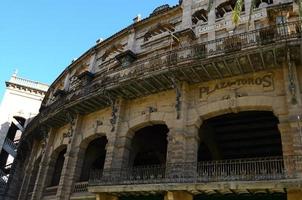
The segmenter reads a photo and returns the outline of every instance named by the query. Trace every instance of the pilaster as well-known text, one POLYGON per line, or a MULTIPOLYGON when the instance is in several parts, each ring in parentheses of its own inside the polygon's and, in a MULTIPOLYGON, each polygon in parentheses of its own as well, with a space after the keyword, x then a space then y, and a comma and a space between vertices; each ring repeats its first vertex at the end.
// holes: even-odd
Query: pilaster
POLYGON ((135 50, 135 41, 136 43, 135 37, 136 35, 135 30, 133 27, 128 33, 128 39, 127 46, 127 50, 129 50, 133 52, 137 52, 135 50))
POLYGON ((28 163, 26 167, 22 184, 19 195, 18 199, 21 200, 29 199, 28 198, 28 193, 32 191, 29 191, 30 185, 35 183, 30 182, 33 180, 32 178, 34 174, 35 167, 34 158, 36 157, 35 154, 36 154, 38 149, 37 148, 37 142, 35 142, 32 149, 28 162, 28 163))
POLYGON ((192 10, 193 0, 183 0, 182 5, 183 12, 182 17, 182 29, 191 29, 192 27, 192 10))
POLYGON ((89 67, 88 68, 89 72, 93 73, 95 69, 96 59, 97 61, 97 55, 96 57, 97 53, 95 49, 94 52, 93 50, 90 56, 89 67))
POLYGON ((51 159, 50 155, 53 143, 55 136, 55 131, 54 133, 53 129, 50 129, 48 136, 49 136, 46 140, 45 149, 43 153, 37 177, 32 195, 31 200, 38 200, 42 199, 43 193, 47 183, 47 174, 49 169, 52 165, 51 164, 51 159))
MULTIPOLYGON (((213 4, 212 7, 208 14, 208 26, 211 27, 215 27, 216 20, 215 7, 213 4)), ((208 41, 215 40, 216 38, 215 28, 212 28, 208 33, 208 41)), ((216 50, 216 46, 214 42, 212 46, 211 44, 209 47, 210 48, 206 50, 209 52, 212 50, 214 51, 216 50)), ((215 3, 216 2, 212 3, 215 4, 215 3)))
POLYGON ((176 85, 176 108, 177 114, 174 124, 169 129, 168 137, 167 158, 167 174, 172 177, 183 176, 188 178, 193 175, 195 170, 194 166, 197 166, 197 156, 199 143, 198 134, 198 128, 195 124, 189 125, 187 123, 188 119, 189 101, 190 103, 189 94, 190 91, 187 83, 183 82, 176 85))
POLYGON ((56 199, 61 200, 68 200, 70 197, 73 191, 73 189, 75 182, 78 177, 75 172, 76 172, 76 168, 79 157, 80 149, 81 151, 80 147, 76 147, 76 140, 78 135, 79 137, 79 133, 81 126, 82 118, 80 115, 76 114, 69 114, 71 115, 70 120, 70 126, 69 143, 67 147, 67 151, 66 151, 64 163, 57 192, 56 199))
POLYGON ((125 107, 125 100, 121 98, 120 98, 115 101, 115 106, 112 107, 112 116, 111 120, 112 128, 110 133, 108 133, 108 143, 106 147, 107 149, 106 153, 106 157, 104 167, 105 171, 107 169, 115 168, 113 169, 121 169, 122 167, 125 163, 125 154, 127 155, 128 150, 126 147, 128 143, 128 141, 127 137, 122 137, 121 138, 120 133, 122 130, 122 122, 124 117, 125 107))

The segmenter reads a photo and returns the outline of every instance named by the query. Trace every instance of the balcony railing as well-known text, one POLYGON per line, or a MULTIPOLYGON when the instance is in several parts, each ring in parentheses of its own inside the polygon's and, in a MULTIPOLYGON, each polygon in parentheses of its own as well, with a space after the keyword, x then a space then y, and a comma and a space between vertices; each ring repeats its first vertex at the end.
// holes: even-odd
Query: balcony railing
POLYGON ((88 192, 88 182, 79 182, 75 184, 74 188, 73 193, 77 193, 88 192))
MULTIPOLYGON (((278 25, 274 25, 255 30, 221 38, 203 43, 196 44, 176 49, 159 54, 154 54, 143 59, 139 59, 126 68, 122 67, 115 67, 111 69, 104 66, 100 66, 101 68, 106 67, 106 70, 101 69, 102 72, 95 74, 95 80, 79 89, 75 91, 71 91, 60 98, 44 109, 38 116, 39 117, 44 118, 58 109, 63 108, 63 105, 94 93, 101 89, 106 90, 111 87, 126 81, 154 73, 158 73, 177 70, 183 67, 185 68, 200 64, 199 61, 208 58, 219 55, 229 54, 246 49, 255 49, 265 45, 271 45, 275 47, 275 44, 283 43, 297 40, 301 40, 302 31, 301 30, 301 21, 296 21, 278 25)), ((39 120, 33 120, 36 126, 39 120)))
POLYGON ((269 180, 292 179, 297 177, 297 171, 302 169, 302 157, 292 156, 288 157, 270 157, 266 158, 244 159, 211 161, 195 163, 168 164, 165 166, 150 166, 136 167, 119 170, 111 169, 113 170, 97 170, 92 172, 89 182, 89 185, 118 185, 141 184, 175 183, 202 183, 209 182, 232 181, 260 181, 269 180))

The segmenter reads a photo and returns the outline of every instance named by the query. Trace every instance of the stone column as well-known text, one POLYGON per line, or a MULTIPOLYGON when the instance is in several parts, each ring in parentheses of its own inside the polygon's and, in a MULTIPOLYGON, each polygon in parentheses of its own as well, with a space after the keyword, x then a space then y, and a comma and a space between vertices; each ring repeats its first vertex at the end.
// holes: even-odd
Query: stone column
POLYGON ((44 188, 46 187, 47 181, 48 172, 49 168, 53 167, 54 166, 54 162, 51 159, 50 155, 53 143, 55 137, 55 133, 52 128, 49 132, 48 136, 49 136, 46 141, 46 146, 42 156, 41 162, 40 164, 38 173, 33 192, 31 199, 32 200, 38 200, 42 199, 44 188))
POLYGON ((135 29, 133 28, 131 29, 130 29, 128 33, 128 37, 127 50, 130 50, 135 53, 135 41, 136 43, 135 36, 136 36, 135 29))
POLYGON ((108 139, 108 143, 106 147, 107 149, 106 153, 106 157, 104 166, 104 170, 115 169, 121 169, 124 165, 125 167, 125 158, 128 152, 128 148, 127 147, 129 143, 130 139, 126 136, 121 136, 121 133, 123 129, 122 124, 123 119, 124 117, 125 107, 125 103, 126 103, 124 99, 119 98, 116 102, 115 111, 112 111, 112 117, 111 121, 112 129, 107 138, 108 139))
POLYGON ((182 17, 182 26, 181 24, 182 30, 188 29, 191 29, 192 27, 192 10, 193 0, 183 0, 182 5, 183 12, 182 17))
POLYGON ((170 191, 166 193, 164 200, 193 200, 193 195, 185 191, 176 191, 170 192, 170 191))
POLYGON ((176 90, 176 96, 178 96, 176 99, 176 109, 177 115, 174 123, 170 125, 169 130, 168 136, 167 159, 167 169, 166 174, 171 177, 182 177, 187 179, 190 178, 194 178, 196 172, 197 162, 197 157, 199 141, 198 136, 198 128, 194 124, 190 125, 187 124, 188 119, 189 101, 189 88, 188 84, 184 82, 185 83, 178 84, 176 90))
POLYGON ((29 190, 31 184, 35 184, 29 181, 36 181, 31 178, 34 176, 35 171, 34 166, 35 166, 34 159, 38 150, 37 145, 38 147, 38 143, 35 141, 29 158, 28 163, 26 167, 22 184, 19 195, 18 199, 20 200, 24 200, 27 199, 29 190))
POLYGON ((97 58, 97 51, 95 50, 91 52, 90 55, 89 67, 88 68, 89 72, 94 73, 95 69, 95 66, 97 58))
POLYGON ((283 148, 284 155, 291 153, 292 159, 294 159, 292 164, 288 164, 293 166, 298 176, 302 176, 302 169, 296 167, 301 166, 302 157, 302 111, 301 96, 296 66, 294 62, 291 62, 289 54, 287 54, 287 58, 283 66, 283 70, 284 86, 286 94, 286 101, 288 110, 288 114, 280 117, 279 116, 280 126, 286 127, 286 129, 282 131, 288 133, 285 137, 281 130, 280 130, 282 138, 283 148), (286 142, 291 139, 291 148, 286 142), (281 125, 285 123, 286 125, 281 125))
POLYGON ((69 142, 65 156, 64 163, 57 192, 56 199, 61 200, 69 200, 70 197, 73 191, 74 186, 75 182, 78 177, 75 173, 76 171, 76 166, 78 161, 79 155, 81 149, 80 147, 76 147, 77 136, 81 135, 80 134, 81 128, 81 121, 82 117, 79 115, 73 115, 72 117, 71 115, 70 126, 70 135, 69 142))
MULTIPOLYGON (((208 25, 210 28, 210 30, 208 32, 208 41, 214 40, 216 39, 215 26, 216 21, 215 6, 215 1, 214 1, 211 9, 208 14, 208 25)), ((215 43, 211 43, 213 44, 209 44, 208 47, 207 51, 210 52, 211 50, 215 51, 216 49, 215 43)))
MULTIPOLYGON (((252 5, 252 1, 244 1, 245 13, 246 16, 250 16, 251 7, 252 5)), ((255 30, 255 24, 253 19, 251 19, 250 22, 247 22, 247 30, 255 30)), ((253 17, 252 15, 251 18, 253 17)), ((252 14, 253 16, 253 13, 252 14)))
POLYGON ((300 189, 298 190, 288 190, 287 195, 287 200, 302 200, 302 190, 300 189))

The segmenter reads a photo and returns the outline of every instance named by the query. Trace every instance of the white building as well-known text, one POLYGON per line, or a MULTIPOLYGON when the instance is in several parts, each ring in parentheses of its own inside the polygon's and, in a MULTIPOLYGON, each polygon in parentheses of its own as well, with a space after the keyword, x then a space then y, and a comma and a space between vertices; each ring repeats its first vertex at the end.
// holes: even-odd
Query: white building
POLYGON ((18 142, 23 131, 25 127, 32 118, 37 114, 38 114, 41 103, 48 88, 48 85, 33 81, 21 78, 16 76, 15 72, 10 79, 10 80, 6 82, 6 90, 1 103, 0 108, 0 175, 2 178, 9 173, 10 165, 16 155, 17 148, 18 142))

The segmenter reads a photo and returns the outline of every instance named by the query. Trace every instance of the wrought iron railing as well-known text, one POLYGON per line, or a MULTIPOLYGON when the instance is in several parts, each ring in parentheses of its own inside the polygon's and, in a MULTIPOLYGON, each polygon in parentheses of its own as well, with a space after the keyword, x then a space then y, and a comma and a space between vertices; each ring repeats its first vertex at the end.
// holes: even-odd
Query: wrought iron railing
POLYGON ((73 193, 77 193, 88 192, 88 182, 79 182, 75 184, 74 188, 73 193))
MULTIPOLYGON (((101 68, 106 67, 107 70, 100 69, 102 72, 95 74, 95 81, 80 88, 75 91, 71 91, 60 98, 44 109, 37 117, 44 118, 50 113, 62 108, 66 104, 74 101, 90 94, 95 94, 95 92, 101 90, 103 91, 113 86, 129 80, 147 75, 154 72, 157 73, 176 70, 182 67, 190 67, 199 61, 208 58, 219 55, 235 53, 244 49, 255 49, 265 45, 284 43, 288 41, 297 40, 301 40, 302 31, 301 30, 301 21, 296 21, 267 27, 229 36, 206 42, 171 50, 158 54, 153 54, 143 59, 139 59, 126 68, 120 67, 116 67, 112 68, 100 65, 101 68)), ((34 123, 36 126, 39 120, 35 119, 29 126, 30 128, 34 123)))
POLYGON ((297 178, 297 172, 302 169, 302 157, 292 156, 288 157, 273 157, 249 159, 222 160, 218 161, 209 161, 197 163, 191 163, 169 164, 162 166, 157 165, 153 166, 132 167, 120 170, 115 169, 103 170, 96 170, 91 173, 89 185, 114 185, 145 184, 168 183, 200 183, 207 182, 230 181, 258 181, 271 180, 290 179, 297 178))

